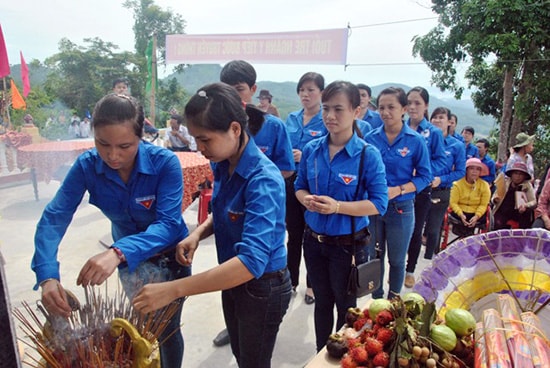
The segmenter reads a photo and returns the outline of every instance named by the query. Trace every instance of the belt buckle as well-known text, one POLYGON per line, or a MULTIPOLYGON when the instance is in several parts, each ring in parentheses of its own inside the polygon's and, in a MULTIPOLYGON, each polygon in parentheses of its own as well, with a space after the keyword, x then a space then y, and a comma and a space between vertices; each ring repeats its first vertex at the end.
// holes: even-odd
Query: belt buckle
POLYGON ((316 237, 318 242, 320 243, 324 243, 324 239, 326 236, 321 234, 317 234, 317 236, 316 237))

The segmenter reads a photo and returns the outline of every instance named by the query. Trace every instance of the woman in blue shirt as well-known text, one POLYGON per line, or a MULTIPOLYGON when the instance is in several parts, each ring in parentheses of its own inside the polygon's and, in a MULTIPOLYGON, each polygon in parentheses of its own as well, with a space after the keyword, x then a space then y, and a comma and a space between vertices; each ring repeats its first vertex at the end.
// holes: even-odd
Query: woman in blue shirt
MULTIPOLYGON (((434 252, 438 251, 441 238, 441 228, 443 221, 445 212, 449 206, 450 192, 453 182, 464 177, 466 171, 465 164, 465 147, 463 143, 453 137, 449 133, 450 121, 451 115, 450 110, 444 107, 438 107, 431 114, 430 121, 435 127, 443 132, 444 139, 443 143, 446 160, 444 169, 435 174, 434 179, 431 184, 432 191, 430 205, 426 220, 425 229, 427 239, 424 259, 432 259, 434 252)), ((420 245, 413 249, 411 244, 408 251, 405 285, 407 287, 413 287, 415 282, 414 273, 419 255, 420 251, 420 245)))
MULTIPOLYGON (((190 275, 190 267, 181 268, 175 261, 175 245, 189 233, 181 215, 183 189, 182 172, 178 158, 170 151, 142 141, 144 122, 143 109, 134 98, 124 95, 111 94, 104 97, 95 105, 92 121, 96 148, 84 153, 77 158, 52 201, 47 205, 37 226, 35 237, 35 253, 32 260, 32 269, 36 273, 37 283, 42 289, 42 303, 50 313, 67 317, 72 313, 61 285, 57 253, 59 245, 85 192, 89 192, 89 202, 99 208, 111 222, 113 238, 115 242, 111 248, 89 259, 82 268, 77 279, 77 285, 100 285, 118 268, 121 281, 129 297, 133 298, 132 291, 145 283, 171 280, 190 275)), ((160 341, 176 331, 160 348, 162 365, 168 367, 180 367, 183 355, 183 339, 179 330, 182 305, 160 337, 160 341)))
POLYGON ((221 82, 205 86, 192 96, 185 108, 185 114, 190 133, 195 137, 197 147, 204 156, 212 161, 214 180, 212 200, 212 215, 177 246, 178 261, 185 265, 190 265, 200 240, 215 234, 219 266, 184 279, 171 282, 146 285, 134 299, 134 307, 143 312, 149 312, 165 305, 176 298, 213 291, 222 290, 222 303, 226 326, 229 334, 232 351, 240 367, 260 368, 269 367, 279 327, 290 301, 291 293, 290 276, 286 266, 285 229, 284 180, 279 170, 258 148, 247 132, 247 122, 256 123, 263 118, 263 112, 250 104, 246 105, 246 111, 238 94, 233 87, 221 82))
POLYGON ((367 145, 355 132, 355 120, 360 113, 359 92, 356 86, 348 82, 337 81, 332 83, 322 93, 323 119, 329 134, 323 138, 312 141, 303 148, 299 170, 295 185, 297 199, 306 208, 305 217, 306 227, 304 235, 304 253, 307 269, 316 298, 314 315, 317 351, 322 350, 334 328, 334 305, 337 309, 336 331, 343 326, 348 308, 356 306, 356 297, 347 293, 347 285, 354 239, 357 243, 356 261, 358 265, 367 261, 368 231, 369 215, 384 214, 387 207, 387 189, 384 166, 378 151, 373 145, 367 145), (363 154, 363 172, 358 172, 359 160, 363 154), (352 215, 355 219, 355 233, 352 234, 352 215), (362 184, 354 198, 358 184, 362 184))
MULTIPOLYGON (((386 179, 388 183, 388 196, 389 200, 388 209, 385 215, 373 216, 369 228, 371 232, 371 256, 375 254, 374 249, 376 243, 381 246, 381 257, 384 258, 387 249, 390 267, 389 274, 389 286, 388 299, 399 295, 403 284, 405 273, 405 260, 414 225, 414 198, 416 193, 420 192, 430 184, 432 177, 428 150, 424 138, 410 128, 402 120, 408 104, 406 93, 400 88, 389 87, 383 90, 378 97, 378 106, 384 125, 371 131, 365 138, 366 142, 370 143, 379 149, 386 169, 386 179)), ((382 298, 384 294, 383 282, 380 288, 373 293, 373 298, 382 298)), ((381 280, 384 279, 384 265, 381 274, 381 280)))
MULTIPOLYGON (((413 130, 420 134, 425 140, 429 154, 432 173, 434 176, 440 174, 445 169, 445 156, 443 140, 443 136, 441 130, 433 126, 428 120, 429 94, 425 88, 421 87, 413 87, 407 94, 408 105, 407 106, 407 111, 409 118, 406 123, 413 130)), ((415 223, 408 250, 409 257, 419 252, 421 247, 422 233, 424 226, 431 204, 431 185, 430 185, 416 195, 414 204, 415 212, 415 223)), ((407 274, 405 278, 405 287, 411 287, 414 285, 414 278, 411 274, 407 274)))
MULTIPOLYGON (((324 136, 328 133, 322 120, 321 105, 321 94, 324 89, 324 79, 322 75, 314 72, 308 72, 301 77, 297 85, 297 92, 303 108, 298 111, 290 113, 286 121, 286 126, 291 140, 294 159, 297 168, 301 160, 303 147, 309 142, 324 136)), ((294 184, 296 174, 286 179, 286 220, 288 236, 287 248, 288 252, 288 265, 291 275, 292 285, 295 292, 299 281, 299 272, 302 253, 303 234, 305 229, 304 214, 305 209, 296 198, 294 184)), ((306 274, 306 291, 305 300, 306 304, 311 304, 315 301, 310 280, 306 274)))

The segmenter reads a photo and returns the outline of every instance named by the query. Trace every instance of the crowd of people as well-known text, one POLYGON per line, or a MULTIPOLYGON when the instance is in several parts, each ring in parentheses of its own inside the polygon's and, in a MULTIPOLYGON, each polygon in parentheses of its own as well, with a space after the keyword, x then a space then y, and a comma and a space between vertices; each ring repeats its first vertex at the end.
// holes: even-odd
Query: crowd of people
MULTIPOLYGON (((147 125, 140 102, 116 88, 96 104, 90 124, 97 147, 78 157, 54 198, 46 207, 37 227, 32 268, 36 274, 36 288, 41 287, 43 304, 49 312, 67 317, 71 311, 60 278, 57 248, 85 192, 112 223, 114 245, 86 262, 77 278, 78 285, 100 285, 118 268, 119 277, 138 311, 149 313, 178 300, 181 306, 186 296, 220 290, 226 330, 217 338, 217 344, 229 343, 239 367, 269 367, 279 328, 299 283, 300 262, 304 259, 307 273, 304 303, 313 305, 317 352, 323 348, 330 334, 343 326, 347 309, 356 306, 356 296, 347 292, 348 277, 352 263, 361 264, 376 256, 389 260, 387 292, 383 282, 372 298, 394 298, 415 284, 414 274, 425 234, 427 246, 423 257, 430 260, 438 251, 444 214, 450 207, 456 229, 465 228, 467 236, 485 216, 494 216, 494 228, 539 226, 549 229, 550 181, 546 179, 538 199, 532 184, 534 176, 532 158, 534 136, 519 133, 506 167, 496 174, 487 139, 474 140, 475 130, 466 125, 458 135, 458 119, 447 107, 437 107, 430 113, 428 90, 419 86, 408 91, 395 87, 384 88, 377 96, 377 112, 371 109, 371 89, 366 85, 339 80, 326 85, 322 75, 312 71, 299 78, 296 91, 302 107, 281 121, 268 90, 259 91, 260 105, 252 104, 257 87, 254 66, 243 60, 233 60, 223 67, 219 82, 205 85, 193 94, 182 115, 173 114, 167 139, 172 150, 197 150, 210 161, 214 175, 211 216, 190 233, 181 216, 182 174, 175 154, 142 140, 147 125), (214 234, 219 266, 196 274, 191 273, 192 258, 200 256, 199 242, 214 234)), ((162 367, 180 367, 183 359, 183 337, 178 331, 160 346, 162 367)), ((169 324, 179 326, 179 312, 169 324)), ((381 280, 387 270, 382 266, 381 280)))

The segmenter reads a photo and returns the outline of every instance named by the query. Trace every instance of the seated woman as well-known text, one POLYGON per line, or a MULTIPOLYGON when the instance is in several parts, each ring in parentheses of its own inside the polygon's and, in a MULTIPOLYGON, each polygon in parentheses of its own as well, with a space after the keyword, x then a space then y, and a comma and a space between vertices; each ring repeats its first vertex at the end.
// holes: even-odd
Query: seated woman
POLYGON ((532 228, 542 228, 550 230, 550 180, 546 180, 538 198, 538 204, 535 210, 535 220, 533 223, 532 228))
POLYGON ((514 161, 512 165, 508 165, 505 174, 505 178, 498 183, 497 189, 494 194, 492 200, 494 207, 493 211, 494 217, 494 230, 516 227, 523 229, 530 228, 532 223, 533 211, 537 204, 534 188, 530 182, 531 178, 527 165, 521 161, 514 161))
POLYGON ((449 219, 453 224, 453 233, 460 236, 465 236, 472 235, 476 226, 478 227, 485 222, 486 211, 489 203, 491 194, 489 184, 479 177, 486 174, 488 168, 477 158, 471 158, 466 161, 466 175, 461 179, 453 183, 450 196, 450 207, 452 211, 450 215, 449 219))

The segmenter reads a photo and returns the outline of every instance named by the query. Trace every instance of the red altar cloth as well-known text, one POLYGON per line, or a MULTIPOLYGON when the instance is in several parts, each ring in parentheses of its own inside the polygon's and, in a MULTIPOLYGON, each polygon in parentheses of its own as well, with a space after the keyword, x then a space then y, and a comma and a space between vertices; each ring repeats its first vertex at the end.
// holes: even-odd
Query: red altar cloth
POLYGON ((184 186, 184 192, 182 204, 182 212, 192 203, 194 194, 199 192, 199 185, 207 180, 213 181, 213 176, 210 165, 210 161, 198 153, 192 152, 175 152, 180 161, 182 167, 184 186))

